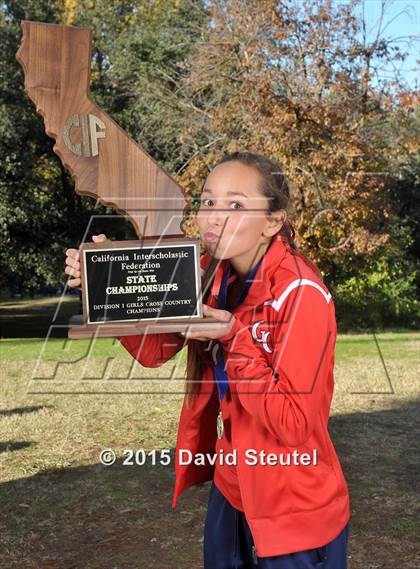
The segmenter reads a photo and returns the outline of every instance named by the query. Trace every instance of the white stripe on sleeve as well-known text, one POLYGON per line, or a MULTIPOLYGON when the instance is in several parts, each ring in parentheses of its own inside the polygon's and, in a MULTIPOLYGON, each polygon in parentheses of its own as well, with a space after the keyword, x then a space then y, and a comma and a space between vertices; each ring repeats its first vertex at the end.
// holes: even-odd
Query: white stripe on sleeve
POLYGON ((297 279, 290 283, 277 300, 273 300, 267 301, 263 304, 273 305, 271 306, 277 311, 279 311, 282 305, 291 291, 297 287, 303 285, 308 285, 312 286, 321 292, 325 298, 328 304, 332 297, 330 292, 326 293, 322 287, 317 283, 305 278, 300 278, 302 279, 297 279))

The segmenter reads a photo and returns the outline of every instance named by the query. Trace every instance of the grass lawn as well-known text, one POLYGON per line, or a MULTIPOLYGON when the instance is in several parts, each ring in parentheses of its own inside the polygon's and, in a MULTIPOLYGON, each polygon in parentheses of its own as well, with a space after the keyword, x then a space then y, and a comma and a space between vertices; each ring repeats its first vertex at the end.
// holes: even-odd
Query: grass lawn
MULTIPOLYGON (((199 569, 202 565, 202 533, 210 483, 188 489, 179 499, 175 510, 170 509, 174 482, 173 462, 168 466, 152 465, 151 457, 144 466, 123 466, 124 448, 152 450, 171 449, 172 459, 182 399, 185 351, 159 369, 144 369, 113 339, 67 341, 59 330, 70 314, 77 312, 77 299, 69 297, 56 314, 57 298, 0 302, 0 321, 2 325, 0 382, 0 569, 199 569), (105 448, 113 448, 118 456, 116 464, 107 468, 99 463, 99 451, 105 448), (55 332, 45 340, 54 313, 57 318, 55 332)), ((336 351, 335 386, 329 429, 349 485, 351 502, 349 569, 413 569, 420 566, 416 553, 418 530, 415 511, 419 445, 419 433, 414 429, 419 415, 419 362, 420 332, 398 331, 338 336, 336 351)))

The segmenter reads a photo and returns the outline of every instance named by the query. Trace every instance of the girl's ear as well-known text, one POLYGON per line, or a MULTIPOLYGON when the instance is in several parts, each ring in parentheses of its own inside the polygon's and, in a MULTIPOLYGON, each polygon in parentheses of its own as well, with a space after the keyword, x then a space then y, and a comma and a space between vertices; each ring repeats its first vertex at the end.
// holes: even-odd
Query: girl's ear
POLYGON ((268 212, 267 220, 265 229, 262 234, 268 237, 271 237, 280 231, 280 230, 287 218, 287 210, 282 209, 272 212, 268 212))

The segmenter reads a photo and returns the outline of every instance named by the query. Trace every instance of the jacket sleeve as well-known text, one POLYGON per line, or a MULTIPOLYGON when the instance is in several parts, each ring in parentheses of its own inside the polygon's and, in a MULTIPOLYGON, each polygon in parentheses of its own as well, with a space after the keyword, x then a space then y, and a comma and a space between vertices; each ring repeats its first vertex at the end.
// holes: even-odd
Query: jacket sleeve
POLYGON ((161 366, 185 346, 185 338, 176 333, 163 333, 161 334, 147 334, 131 336, 124 336, 118 337, 121 343, 127 350, 142 366, 151 368, 161 366))
POLYGON ((225 367, 229 380, 243 407, 252 415, 274 436, 287 446, 298 446, 304 444, 311 434, 325 397, 329 389, 332 396, 332 385, 328 385, 329 372, 334 363, 334 349, 336 333, 334 311, 330 294, 326 295, 312 286, 302 285, 293 289, 284 300, 280 294, 281 303, 273 303, 270 309, 272 316, 269 323, 262 324, 254 330, 255 341, 250 329, 236 317, 230 333, 218 339, 224 347, 225 367), (271 366, 262 349, 255 344, 264 337, 268 349, 272 351, 271 366))

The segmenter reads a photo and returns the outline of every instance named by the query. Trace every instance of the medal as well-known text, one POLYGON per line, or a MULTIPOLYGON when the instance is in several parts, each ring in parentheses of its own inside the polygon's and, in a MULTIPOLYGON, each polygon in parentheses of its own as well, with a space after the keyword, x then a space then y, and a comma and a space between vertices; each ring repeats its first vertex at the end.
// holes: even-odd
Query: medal
POLYGON ((217 417, 217 434, 219 439, 221 439, 223 435, 223 430, 224 428, 222 414, 220 409, 218 416, 217 417))

